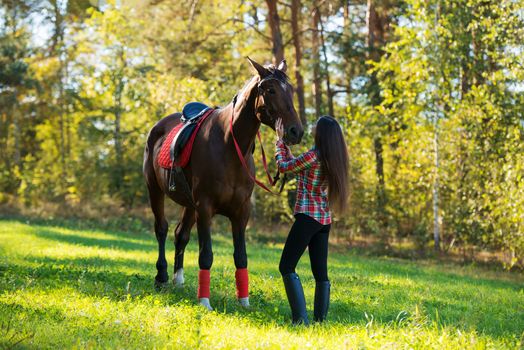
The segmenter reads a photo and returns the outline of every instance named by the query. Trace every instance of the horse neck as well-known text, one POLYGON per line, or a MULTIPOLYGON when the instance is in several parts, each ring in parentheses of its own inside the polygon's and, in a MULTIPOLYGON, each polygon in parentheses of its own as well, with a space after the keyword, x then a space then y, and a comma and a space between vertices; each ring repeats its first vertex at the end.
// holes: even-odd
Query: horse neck
MULTIPOLYGON (((257 133, 261 124, 259 120, 256 116, 255 106, 257 95, 257 87, 258 80, 255 78, 247 84, 247 86, 238 96, 235 103, 232 103, 231 113, 233 113, 233 129, 234 135, 243 155, 246 156, 252 149, 255 139, 257 133)), ((230 142, 233 142, 232 135, 229 135, 230 142)))

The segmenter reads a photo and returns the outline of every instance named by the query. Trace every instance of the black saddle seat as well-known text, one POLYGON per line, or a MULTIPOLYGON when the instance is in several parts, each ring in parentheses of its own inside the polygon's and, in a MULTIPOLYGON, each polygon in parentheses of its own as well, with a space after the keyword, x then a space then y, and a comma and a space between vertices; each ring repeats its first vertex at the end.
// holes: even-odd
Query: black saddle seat
POLYGON ((184 123, 189 121, 194 122, 198 120, 210 107, 209 107, 203 103, 199 102, 191 102, 186 104, 185 104, 182 111, 182 115, 181 119, 184 123))
POLYGON ((199 102, 191 102, 184 105, 182 112, 181 120, 184 124, 188 124, 181 131, 179 136, 174 138, 170 148, 171 159, 176 160, 181 153, 184 147, 191 137, 193 132, 196 127, 198 120, 211 108, 203 103, 199 102))

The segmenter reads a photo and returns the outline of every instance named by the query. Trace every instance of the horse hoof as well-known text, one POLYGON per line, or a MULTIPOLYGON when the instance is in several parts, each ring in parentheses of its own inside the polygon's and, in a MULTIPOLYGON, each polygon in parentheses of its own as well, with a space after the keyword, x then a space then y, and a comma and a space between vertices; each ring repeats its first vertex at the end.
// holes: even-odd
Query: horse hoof
POLYGON ((213 309, 210 304, 209 299, 210 298, 199 298, 199 304, 203 306, 209 311, 213 311, 213 309))
POLYGON ((179 288, 183 287, 185 281, 184 276, 184 272, 183 268, 181 268, 176 271, 174 276, 173 279, 173 283, 175 287, 179 288))
POLYGON ((163 282, 161 282, 155 279, 154 286, 157 291, 161 291, 167 288, 168 287, 168 283, 167 281, 163 282))
POLYGON ((250 308, 249 297, 245 297, 243 298, 239 298, 238 300, 241 306, 245 308, 250 308))

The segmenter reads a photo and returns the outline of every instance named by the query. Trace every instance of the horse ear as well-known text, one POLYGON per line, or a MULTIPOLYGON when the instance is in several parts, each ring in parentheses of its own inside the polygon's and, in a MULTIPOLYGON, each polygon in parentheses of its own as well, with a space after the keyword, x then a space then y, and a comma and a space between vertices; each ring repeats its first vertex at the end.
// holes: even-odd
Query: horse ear
POLYGON ((251 65, 257 72, 260 77, 263 78, 269 75, 271 73, 267 69, 258 63, 254 61, 248 57, 246 57, 248 61, 249 61, 251 65))
POLYGON ((277 68, 281 71, 285 73, 286 73, 287 69, 287 64, 285 59, 281 61, 277 68))

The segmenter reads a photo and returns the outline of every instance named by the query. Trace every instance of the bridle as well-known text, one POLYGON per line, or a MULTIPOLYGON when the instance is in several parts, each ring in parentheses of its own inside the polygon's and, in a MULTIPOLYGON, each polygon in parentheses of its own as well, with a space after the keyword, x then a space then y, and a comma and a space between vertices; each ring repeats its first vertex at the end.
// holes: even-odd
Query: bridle
MULTIPOLYGON (((256 179, 255 175, 252 175, 248 167, 239 145, 234 134, 233 128, 233 124, 235 113, 235 105, 237 101, 238 93, 233 99, 233 110, 230 122, 230 131, 233 139, 237 154, 244 168, 251 179, 260 187, 269 193, 276 194, 263 183, 256 179)), ((260 80, 257 84, 257 95, 255 99, 255 117, 261 122, 263 121, 258 116, 258 110, 262 108, 270 121, 275 121, 274 116, 271 115, 265 103, 261 106, 258 106, 259 99, 260 97, 265 98, 265 91, 261 85, 264 82, 270 80, 276 80, 281 83, 286 83, 278 78, 271 75, 260 80)), ((257 136, 260 146, 262 158, 263 166, 271 186, 275 185, 279 178, 279 174, 278 169, 274 179, 269 172, 266 157, 259 130, 257 130, 257 136)), ((280 191, 281 192, 283 188, 282 184, 280 191)))
MULTIPOLYGON (((255 99, 255 114, 257 114, 259 110, 263 110, 270 121, 276 121, 276 117, 272 116, 270 112, 265 103, 265 94, 267 91, 262 86, 263 83, 270 80, 275 80, 282 84, 287 84, 287 82, 283 81, 283 80, 276 77, 270 75, 270 76, 264 78, 260 80, 257 84, 257 95, 255 99), (258 106, 258 102, 261 97, 264 98, 264 103, 262 106, 258 106)), ((262 120, 261 119, 257 117, 258 120, 262 122, 262 120)))

